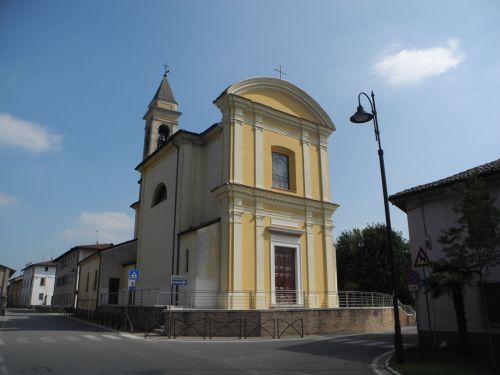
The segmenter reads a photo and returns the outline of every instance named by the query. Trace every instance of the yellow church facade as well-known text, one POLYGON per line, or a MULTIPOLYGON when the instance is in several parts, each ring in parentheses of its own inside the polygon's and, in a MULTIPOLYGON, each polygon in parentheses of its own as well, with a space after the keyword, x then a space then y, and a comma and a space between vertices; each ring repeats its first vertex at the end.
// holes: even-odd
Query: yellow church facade
POLYGON ((144 159, 137 169, 141 174, 140 200, 132 206, 136 211, 136 235, 138 239, 137 267, 142 271, 138 287, 159 290, 162 296, 186 308, 265 309, 281 307, 316 308, 338 307, 335 247, 333 243, 333 214, 337 206, 331 199, 328 157, 328 138, 335 129, 334 124, 317 102, 301 89, 284 80, 264 77, 248 79, 229 86, 214 102, 223 115, 221 121, 199 134, 178 129, 179 112, 167 79, 165 76, 146 114, 144 159), (182 276, 188 285, 171 286, 171 275, 182 276))

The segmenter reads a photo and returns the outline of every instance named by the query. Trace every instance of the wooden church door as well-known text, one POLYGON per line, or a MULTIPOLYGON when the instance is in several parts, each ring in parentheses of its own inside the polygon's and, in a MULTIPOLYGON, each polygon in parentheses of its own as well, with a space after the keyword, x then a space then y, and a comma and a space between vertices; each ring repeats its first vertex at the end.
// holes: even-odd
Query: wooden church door
POLYGON ((279 246, 275 246, 275 288, 276 304, 294 304, 297 302, 296 285, 295 255, 296 249, 294 248, 279 246))

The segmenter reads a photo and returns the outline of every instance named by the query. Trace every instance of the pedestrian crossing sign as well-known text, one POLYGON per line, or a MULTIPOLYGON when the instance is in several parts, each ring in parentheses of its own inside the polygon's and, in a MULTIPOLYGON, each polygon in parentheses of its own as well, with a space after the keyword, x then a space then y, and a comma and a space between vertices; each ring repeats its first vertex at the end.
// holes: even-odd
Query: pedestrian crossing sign
POLYGON ((128 279, 131 280, 135 280, 135 281, 139 280, 139 270, 137 269, 129 269, 128 271, 129 275, 128 279))

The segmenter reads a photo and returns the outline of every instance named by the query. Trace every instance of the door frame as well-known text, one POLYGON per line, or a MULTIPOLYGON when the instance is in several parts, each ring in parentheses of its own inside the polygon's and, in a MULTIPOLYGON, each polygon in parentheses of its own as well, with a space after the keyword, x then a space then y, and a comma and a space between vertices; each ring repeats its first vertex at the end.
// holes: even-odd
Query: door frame
POLYGON ((272 306, 288 306, 286 305, 277 305, 276 301, 275 280, 275 247, 287 247, 295 250, 295 280, 296 302, 290 306, 304 305, 302 289, 301 264, 301 254, 300 237, 288 235, 280 233, 272 233, 271 237, 270 262, 271 268, 270 272, 271 282, 271 288, 272 306))

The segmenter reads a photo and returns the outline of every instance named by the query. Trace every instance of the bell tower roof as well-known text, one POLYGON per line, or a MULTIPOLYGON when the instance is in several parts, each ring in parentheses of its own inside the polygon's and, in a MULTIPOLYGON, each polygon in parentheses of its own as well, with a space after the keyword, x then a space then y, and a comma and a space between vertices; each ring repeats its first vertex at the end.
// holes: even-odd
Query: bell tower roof
POLYGON ((166 73, 165 73, 161 82, 150 104, 150 107, 153 102, 158 101, 164 101, 173 103, 177 104, 168 80, 167 75, 166 73))

